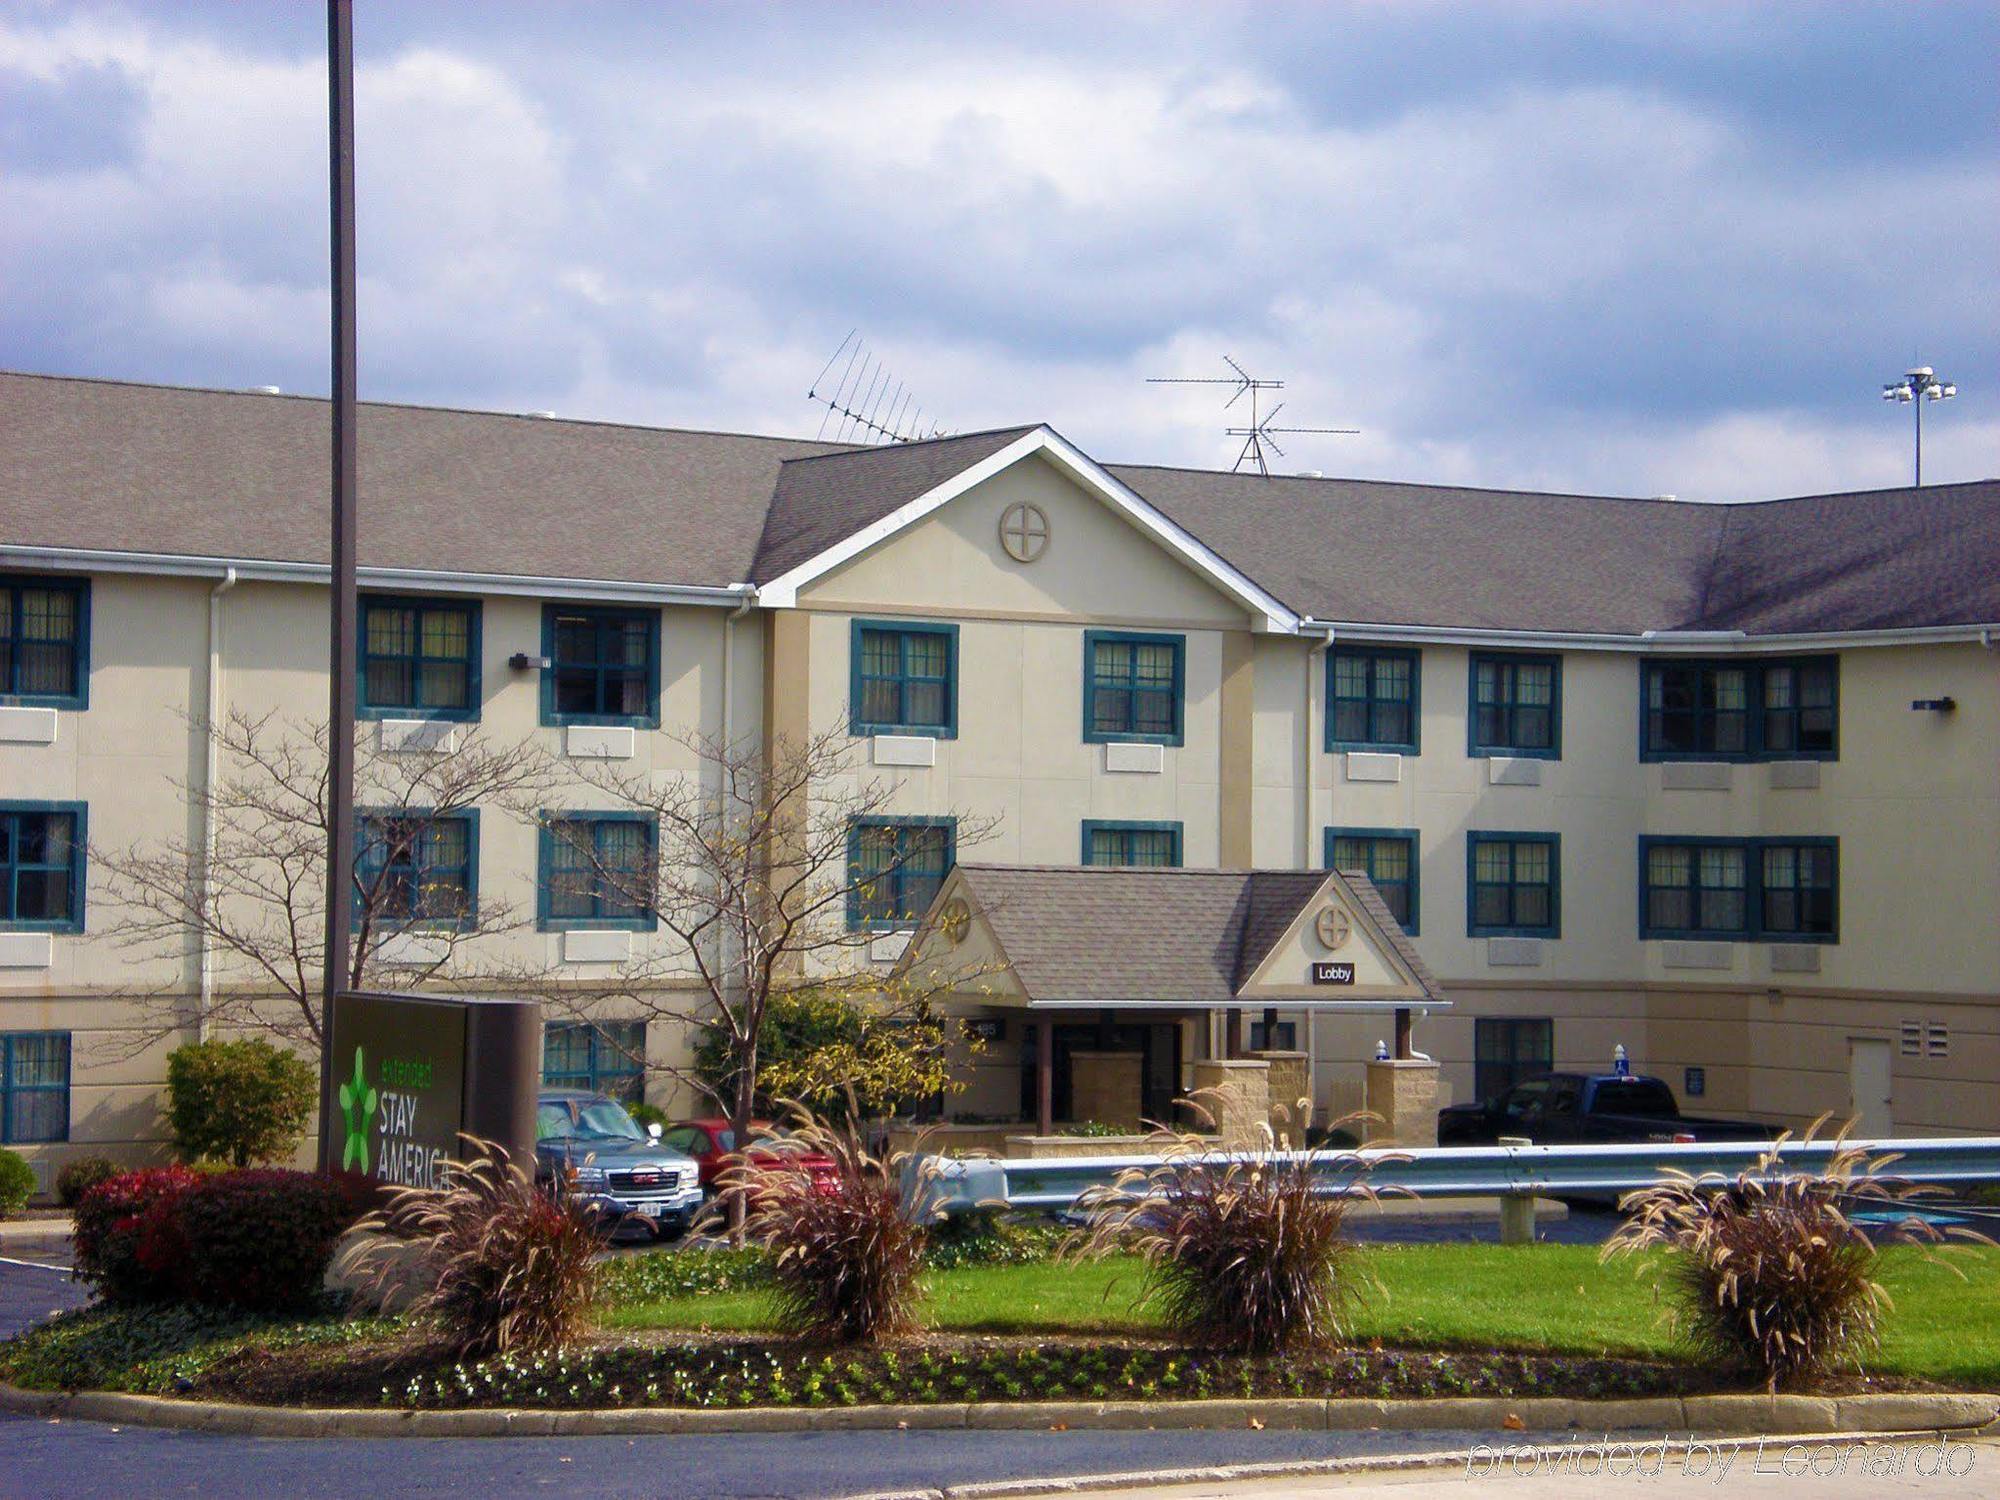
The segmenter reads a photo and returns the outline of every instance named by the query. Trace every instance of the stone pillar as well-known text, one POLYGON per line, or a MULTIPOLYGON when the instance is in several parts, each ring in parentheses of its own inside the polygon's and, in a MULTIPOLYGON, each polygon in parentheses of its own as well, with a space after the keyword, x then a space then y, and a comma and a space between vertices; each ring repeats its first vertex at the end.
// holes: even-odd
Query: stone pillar
POLYGON ((1307 1054, 1297 1051, 1266 1050, 1252 1053, 1251 1057, 1268 1063, 1269 1119, 1273 1132, 1296 1148, 1303 1149, 1305 1127, 1310 1124, 1311 1105, 1307 1054))
POLYGON ((1195 1065, 1195 1082, 1200 1104, 1211 1117, 1207 1127, 1218 1134, 1225 1149, 1248 1149, 1264 1143, 1263 1129, 1270 1121, 1270 1063, 1261 1059, 1204 1060, 1195 1065))
POLYGON ((1371 1059, 1366 1065, 1366 1109, 1379 1119, 1363 1123, 1371 1143, 1413 1147, 1437 1145, 1438 1089, 1438 1063, 1422 1059, 1371 1059))
POLYGON ((1075 1121, 1114 1125, 1137 1131, 1142 1123, 1142 1053, 1132 1052, 1074 1051, 1070 1053, 1071 1113, 1075 1121))

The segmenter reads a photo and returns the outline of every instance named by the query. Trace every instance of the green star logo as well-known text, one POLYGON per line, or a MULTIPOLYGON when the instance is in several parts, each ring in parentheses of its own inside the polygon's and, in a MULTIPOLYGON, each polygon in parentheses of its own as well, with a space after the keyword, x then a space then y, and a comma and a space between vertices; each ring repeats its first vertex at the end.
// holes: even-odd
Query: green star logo
POLYGON ((346 1132, 342 1160, 342 1169, 355 1168, 365 1174, 368 1169, 368 1131, 378 1107, 378 1093, 366 1084, 363 1050, 357 1046, 355 1054, 354 1073, 351 1081, 340 1085, 338 1092, 339 1102, 345 1118, 346 1132))

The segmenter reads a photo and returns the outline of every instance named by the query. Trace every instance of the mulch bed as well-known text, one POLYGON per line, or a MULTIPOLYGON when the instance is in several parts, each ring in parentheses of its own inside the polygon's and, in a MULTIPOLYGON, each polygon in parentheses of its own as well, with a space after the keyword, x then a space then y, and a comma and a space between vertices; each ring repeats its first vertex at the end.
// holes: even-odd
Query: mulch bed
MULTIPOLYGON (((830 1349, 777 1338, 680 1334, 601 1341, 563 1355, 460 1363, 440 1346, 414 1335, 384 1342, 276 1349, 250 1347, 214 1361, 178 1394, 258 1404, 452 1409, 498 1407, 570 1409, 651 1406, 719 1408, 1054 1400, 1156 1400, 1288 1397, 1398 1398, 1456 1396, 1615 1398, 1751 1389, 1755 1382, 1722 1378, 1690 1365, 1622 1358, 1360 1348, 1257 1357, 1186 1349, 1144 1340, 928 1334, 887 1347, 830 1349)), ((1846 1390, 1918 1389, 1918 1384, 1855 1379, 1846 1390)))

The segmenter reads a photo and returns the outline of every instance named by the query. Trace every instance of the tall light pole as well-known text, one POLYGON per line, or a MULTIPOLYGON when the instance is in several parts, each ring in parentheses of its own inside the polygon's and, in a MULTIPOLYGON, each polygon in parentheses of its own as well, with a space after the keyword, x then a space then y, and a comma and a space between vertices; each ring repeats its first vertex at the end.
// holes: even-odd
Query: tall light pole
POLYGON ((1957 393, 1956 384, 1937 376, 1931 367, 1914 367, 1907 371, 1900 381, 1884 384, 1882 400, 1913 405, 1915 421, 1915 454, 1914 483, 1919 488, 1922 483, 1922 411, 1925 403, 1955 398, 1957 393))
POLYGON ((353 764, 356 697, 356 297, 352 0, 328 0, 331 250, 331 572, 327 886, 321 1022, 321 1169, 328 1170, 325 1121, 333 1109, 332 1011, 334 995, 346 986, 349 961, 354 850, 353 764))

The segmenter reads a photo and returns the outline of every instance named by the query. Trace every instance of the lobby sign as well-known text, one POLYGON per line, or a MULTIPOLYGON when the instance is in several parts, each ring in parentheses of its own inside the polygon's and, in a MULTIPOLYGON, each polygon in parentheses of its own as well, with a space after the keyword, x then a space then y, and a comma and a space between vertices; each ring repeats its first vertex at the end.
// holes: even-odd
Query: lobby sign
POLYGON ((463 1135, 497 1142, 516 1160, 532 1167, 534 1094, 539 1075, 540 1007, 536 1002, 357 992, 336 995, 329 1029, 330 1067, 322 1113, 322 1158, 328 1169, 359 1173, 384 1187, 445 1187, 448 1164, 468 1151, 463 1135))
POLYGON ((1356 964, 1351 961, 1315 961, 1311 964, 1310 979, 1314 985, 1338 985, 1351 986, 1356 983, 1356 964))

